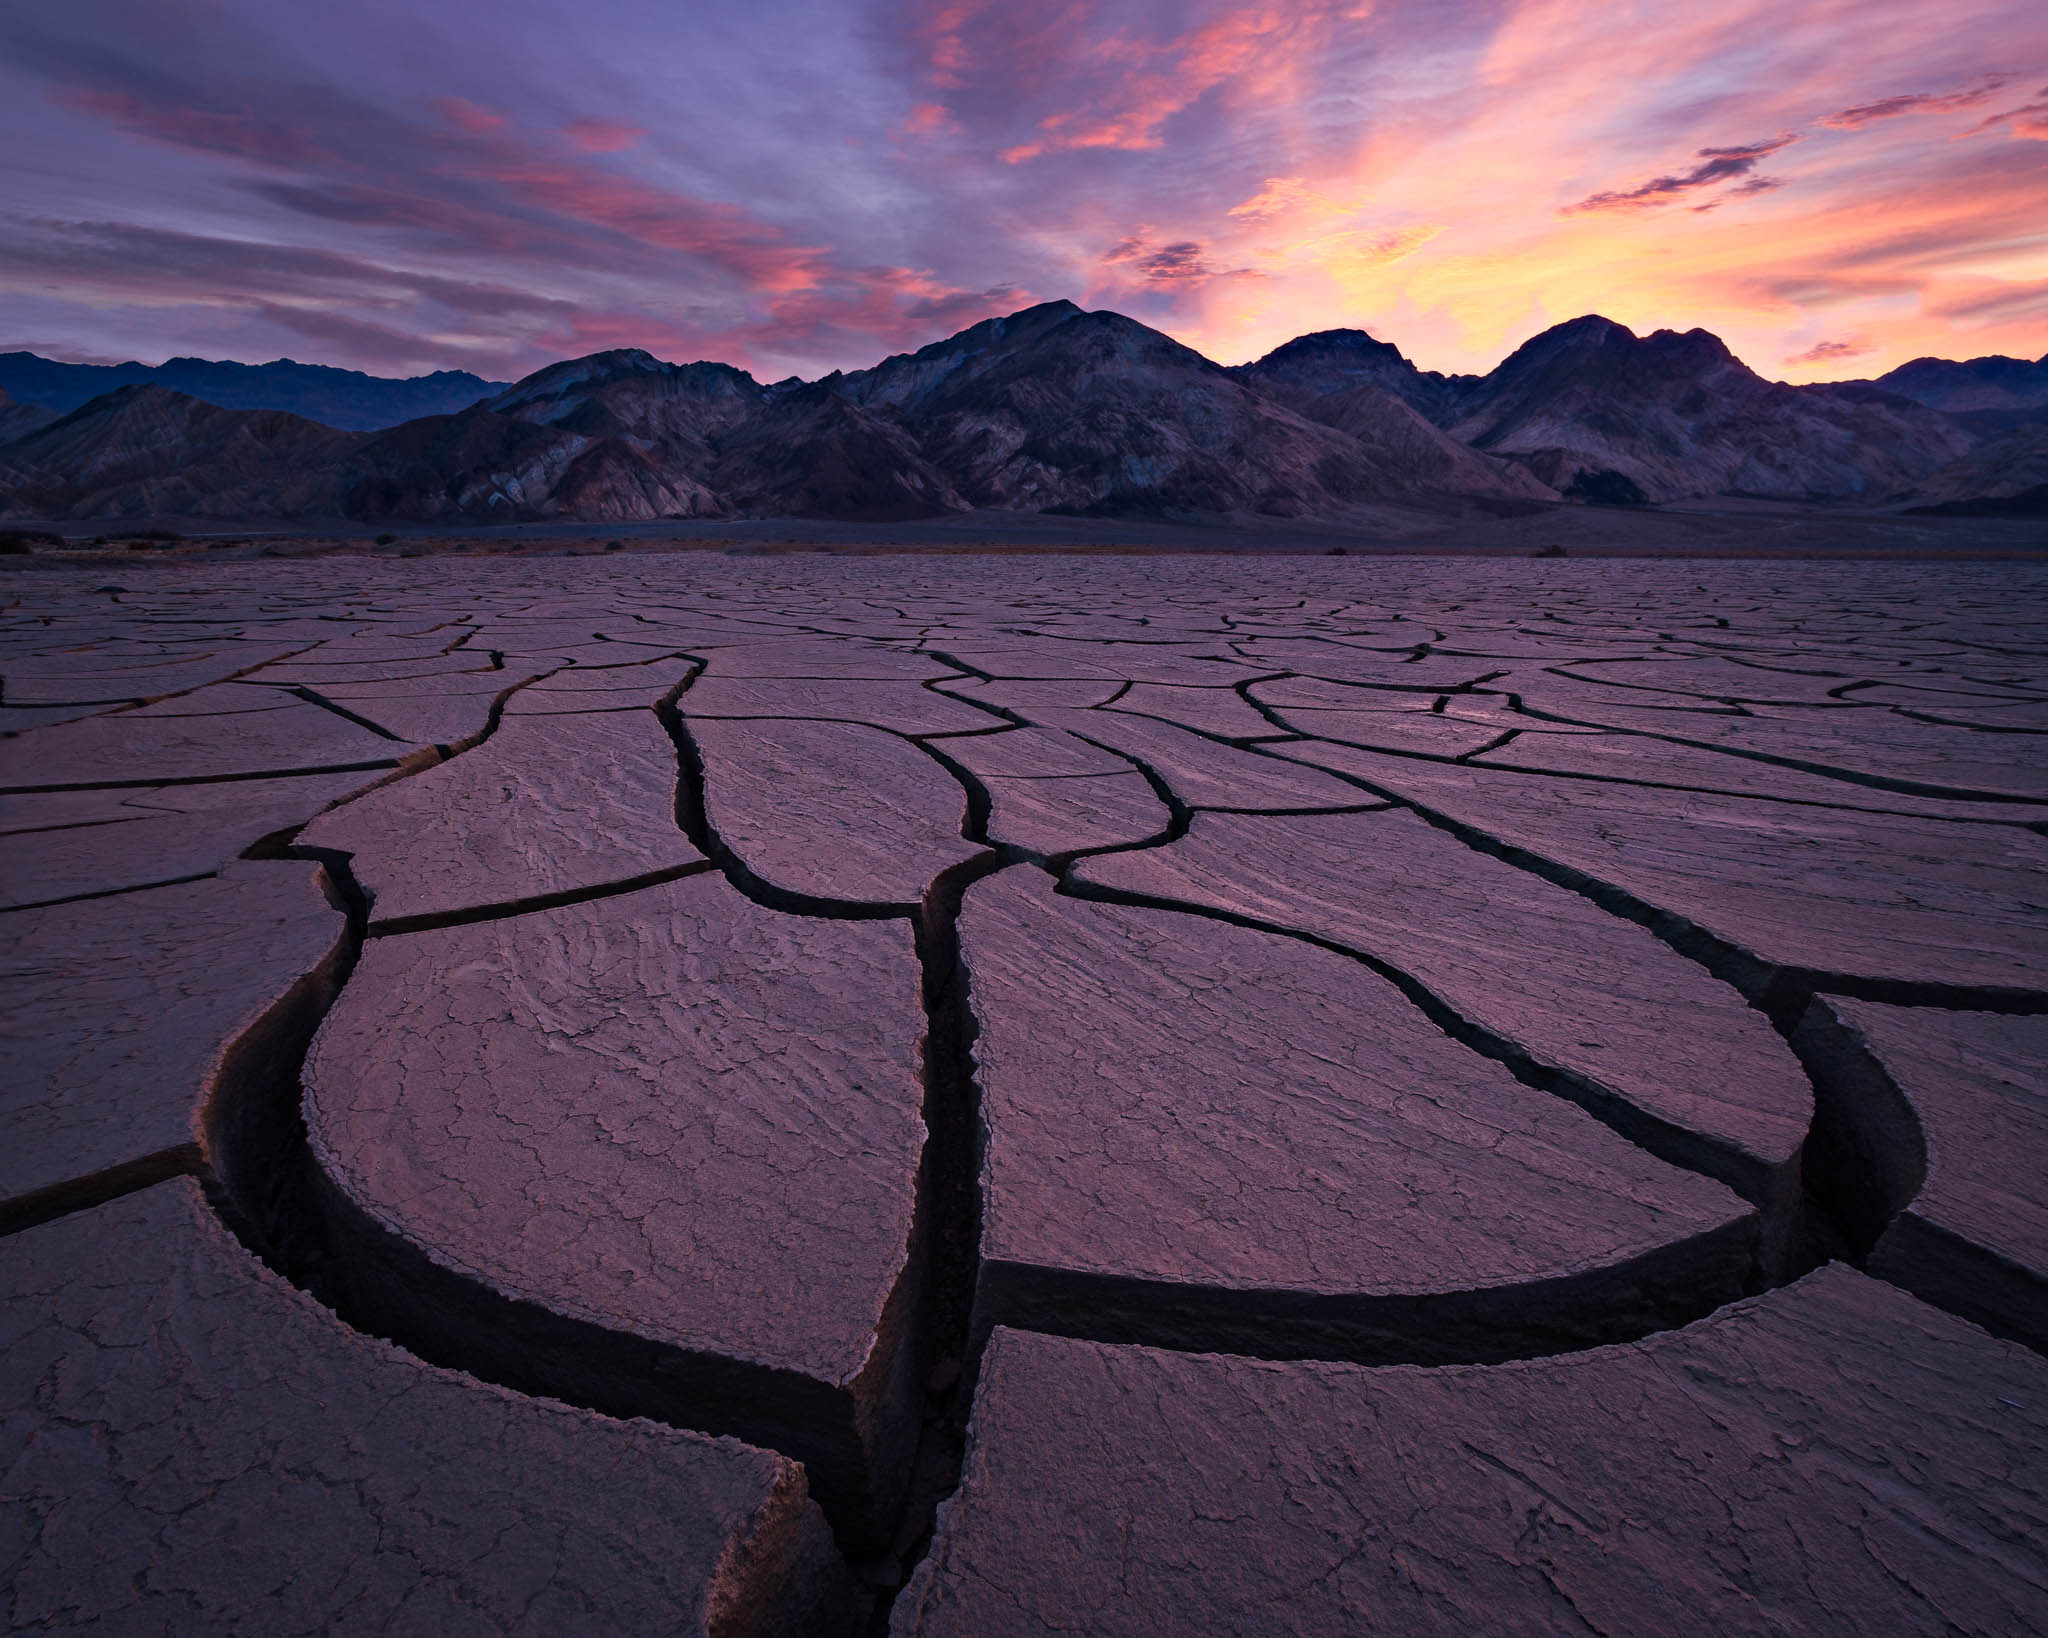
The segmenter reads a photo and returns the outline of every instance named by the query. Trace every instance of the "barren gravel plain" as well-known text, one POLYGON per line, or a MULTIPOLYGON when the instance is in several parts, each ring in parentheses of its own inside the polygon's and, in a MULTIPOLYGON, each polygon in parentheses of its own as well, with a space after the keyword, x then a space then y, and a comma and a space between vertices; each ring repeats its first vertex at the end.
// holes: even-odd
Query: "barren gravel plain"
POLYGON ((1988 1635, 2048 1631, 2048 570, 2037 563, 697 554, 108 561, 7 574, 0 623, 0 1625, 25 1634, 811 1634, 1988 1635))

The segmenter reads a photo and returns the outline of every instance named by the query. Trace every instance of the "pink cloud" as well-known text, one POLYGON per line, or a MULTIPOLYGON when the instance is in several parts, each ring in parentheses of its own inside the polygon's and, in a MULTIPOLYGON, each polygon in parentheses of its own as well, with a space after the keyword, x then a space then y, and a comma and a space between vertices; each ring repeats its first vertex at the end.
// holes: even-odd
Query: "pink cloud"
POLYGON ((2048 141, 2048 85, 2035 94, 2037 99, 2014 109, 1991 116, 1962 134, 1966 136, 1974 135, 2004 127, 2009 135, 2024 139, 2048 141))
POLYGON ((465 133, 479 135, 501 129, 506 123, 506 116, 483 108, 462 98, 442 95, 434 100, 434 107, 448 122, 465 133))
POLYGON ((115 89, 64 86, 54 93, 54 99, 70 110, 169 145, 230 156, 276 167, 305 167, 335 162, 336 155, 302 125, 271 114, 204 109, 115 89))
POLYGON ((1818 364, 1862 356, 1874 350, 1865 338, 1821 340, 1801 352, 1785 357, 1784 362, 1788 365, 1818 364))
POLYGON ((600 118, 578 118, 562 128, 573 147, 587 153, 615 153, 634 147, 647 133, 645 128, 622 121, 600 118))

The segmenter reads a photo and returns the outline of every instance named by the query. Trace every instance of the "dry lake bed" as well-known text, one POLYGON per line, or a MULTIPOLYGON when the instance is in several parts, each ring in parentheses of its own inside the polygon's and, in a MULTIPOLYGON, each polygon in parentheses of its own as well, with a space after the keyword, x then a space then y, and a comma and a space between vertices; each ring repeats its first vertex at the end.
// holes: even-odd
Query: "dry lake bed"
POLYGON ((2032 564, 1134 557, 694 555, 110 562, 9 573, 0 618, 0 1578, 0 1625, 21 1632, 555 1634, 2035 1634, 2048 1622, 2048 568, 2032 564))

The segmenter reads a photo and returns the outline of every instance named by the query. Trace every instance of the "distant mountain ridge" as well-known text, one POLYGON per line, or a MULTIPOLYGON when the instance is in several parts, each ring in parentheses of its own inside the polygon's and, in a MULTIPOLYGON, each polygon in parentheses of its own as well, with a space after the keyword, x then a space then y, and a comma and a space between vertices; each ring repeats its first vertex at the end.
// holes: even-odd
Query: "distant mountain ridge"
POLYGON ((1873 385, 1905 396, 1928 406, 1956 413, 2048 406, 2048 356, 2032 362, 1998 354, 1961 361, 1924 357, 1910 361, 1875 379, 1873 385))
POLYGON ((155 367, 133 362, 109 366, 62 363, 21 351, 0 354, 0 390, 18 403, 34 404, 62 416, 119 387, 148 384, 160 386, 223 408, 238 410, 279 410, 346 430, 373 430, 422 416, 452 412, 506 388, 507 383, 489 381, 464 371, 441 371, 406 379, 378 377, 359 371, 281 359, 260 366, 179 356, 155 367))
POLYGON ((1973 360, 1944 372, 1905 366, 1899 386, 1958 392, 1956 371, 2011 402, 1951 414, 1880 380, 1794 387, 1760 378, 1706 330, 1638 335, 1593 315, 1545 330, 1483 377, 1419 371, 1396 348, 1356 329, 1304 335, 1250 364, 1226 368, 1127 316, 1054 301, 1003 316, 861 371, 766 384, 725 363, 670 364, 632 348, 563 361, 443 411, 376 428, 341 428, 280 410, 223 408, 153 382, 126 385, 59 418, 0 404, 0 514, 15 517, 339 517, 427 522, 795 516, 895 521, 986 507, 1079 515, 1234 515, 1338 519, 1376 506, 1525 508, 1568 501, 1643 505, 1717 494, 1882 505, 2007 495, 2038 481, 2039 441, 2022 425, 2033 367, 2016 360, 1973 360))

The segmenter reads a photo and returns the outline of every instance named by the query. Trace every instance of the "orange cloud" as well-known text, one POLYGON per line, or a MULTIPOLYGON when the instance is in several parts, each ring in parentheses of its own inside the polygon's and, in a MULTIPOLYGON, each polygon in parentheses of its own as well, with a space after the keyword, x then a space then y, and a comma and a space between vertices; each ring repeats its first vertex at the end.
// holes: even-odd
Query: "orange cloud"
POLYGON ((1081 49, 1081 64, 1097 87, 1076 106, 1056 110, 1038 120, 1038 136, 1000 151, 1000 160, 1012 165, 1054 153, 1100 148, 1141 151, 1161 148, 1165 124, 1216 91, 1227 90, 1232 101, 1254 104, 1274 101, 1298 85, 1316 50, 1338 24, 1365 20, 1371 9, 1352 0, 1311 0, 1249 12, 1230 10, 1215 19, 1162 40, 1126 30, 1096 38, 1081 49))

